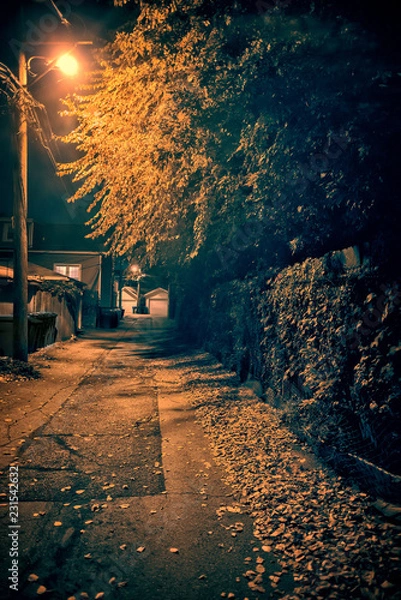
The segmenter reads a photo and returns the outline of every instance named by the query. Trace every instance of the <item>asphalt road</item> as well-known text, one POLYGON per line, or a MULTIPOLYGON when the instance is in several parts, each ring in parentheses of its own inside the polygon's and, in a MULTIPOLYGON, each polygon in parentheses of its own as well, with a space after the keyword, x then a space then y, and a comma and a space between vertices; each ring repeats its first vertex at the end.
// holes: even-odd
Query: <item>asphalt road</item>
MULTIPOLYGON (((244 575, 260 544, 253 538, 251 519, 243 513, 212 457, 206 435, 196 420, 188 395, 172 373, 157 365, 157 358, 190 351, 178 340, 170 321, 146 317, 129 317, 115 331, 99 330, 90 332, 78 341, 54 347, 36 358, 44 376, 38 381, 1 383, 0 425, 2 454, 1 555, 0 598, 43 598, 58 600, 96 598, 131 600, 210 600, 234 593, 235 598, 269 598, 269 591, 261 595, 249 589, 244 575), (6 485, 10 482, 10 464, 18 465, 18 506, 18 518, 9 508, 6 485), (13 574, 18 579, 18 591, 10 588, 13 574), (12 573, 12 549, 17 553, 12 573)), ((266 555, 263 560, 267 573, 275 568, 274 560, 266 555)), ((14 468, 11 479, 17 478, 14 468)))

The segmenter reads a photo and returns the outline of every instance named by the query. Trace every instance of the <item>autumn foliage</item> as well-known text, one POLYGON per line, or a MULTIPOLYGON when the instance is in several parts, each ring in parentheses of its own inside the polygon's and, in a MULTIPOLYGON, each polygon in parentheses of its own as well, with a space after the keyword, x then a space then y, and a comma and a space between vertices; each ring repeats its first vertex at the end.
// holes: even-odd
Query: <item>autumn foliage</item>
POLYGON ((382 155, 389 140, 383 136, 386 114, 377 109, 386 103, 388 82, 392 77, 375 55, 376 47, 370 36, 344 19, 325 20, 306 11, 296 15, 276 10, 264 15, 223 4, 212 12, 207 2, 143 4, 136 26, 116 35, 115 40, 98 54, 98 67, 89 86, 67 99, 65 113, 76 118, 79 125, 64 140, 77 146, 82 155, 76 162, 59 166, 61 173, 71 173, 80 186, 72 200, 92 196, 92 223, 94 234, 105 236, 114 254, 143 253, 149 263, 186 264, 201 253, 214 273, 223 267, 253 269, 256 264, 282 266, 296 259, 347 245, 367 236, 379 213, 388 229, 388 208, 384 199, 389 184, 380 176, 377 158, 382 155), (250 242, 237 244, 246 235, 250 242))

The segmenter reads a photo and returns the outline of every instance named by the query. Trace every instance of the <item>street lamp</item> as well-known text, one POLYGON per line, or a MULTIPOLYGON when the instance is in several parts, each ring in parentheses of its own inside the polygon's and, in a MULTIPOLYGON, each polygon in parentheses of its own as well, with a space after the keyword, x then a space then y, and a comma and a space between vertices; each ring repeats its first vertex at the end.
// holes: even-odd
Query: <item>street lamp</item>
POLYGON ((129 268, 129 270, 133 276, 133 278, 137 283, 137 312, 139 312, 140 308, 140 280, 143 275, 140 266, 136 264, 132 264, 129 268))
POLYGON ((59 57, 55 63, 58 68, 66 75, 72 77, 77 74, 79 70, 79 66, 78 62, 75 57, 67 53, 59 57))
MULTIPOLYGON (((28 242, 27 229, 28 185, 28 104, 31 99, 28 89, 28 74, 30 70, 30 63, 27 59, 23 48, 20 49, 18 64, 18 78, 13 82, 17 84, 19 97, 13 111, 14 131, 16 135, 14 139, 13 166, 13 217, 14 239, 14 292, 13 315, 13 358, 26 362, 28 358, 28 282, 27 278, 28 268, 28 242)), ((77 63, 70 54, 71 50, 47 64, 47 69, 33 80, 34 84, 55 67, 70 75, 77 71, 77 63)))

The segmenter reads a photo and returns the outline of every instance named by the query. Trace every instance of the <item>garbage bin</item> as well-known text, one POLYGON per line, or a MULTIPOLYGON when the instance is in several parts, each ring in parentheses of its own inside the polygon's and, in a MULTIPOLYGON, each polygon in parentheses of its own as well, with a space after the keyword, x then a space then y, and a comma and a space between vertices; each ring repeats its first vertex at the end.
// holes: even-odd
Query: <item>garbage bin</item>
POLYGON ((119 313, 118 309, 110 308, 101 308, 100 313, 99 324, 100 328, 117 328, 119 321, 119 313))
POLYGON ((49 312, 36 312, 28 314, 28 349, 29 353, 35 352, 38 348, 42 348, 54 343, 57 335, 56 324, 57 313, 49 312))
MULTIPOLYGON (((28 314, 28 353, 34 353, 37 349, 45 347, 54 343, 57 336, 56 321, 57 317, 57 313, 49 312, 37 312, 28 314)), ((0 356, 12 356, 13 350, 13 315, 0 315, 0 356)))

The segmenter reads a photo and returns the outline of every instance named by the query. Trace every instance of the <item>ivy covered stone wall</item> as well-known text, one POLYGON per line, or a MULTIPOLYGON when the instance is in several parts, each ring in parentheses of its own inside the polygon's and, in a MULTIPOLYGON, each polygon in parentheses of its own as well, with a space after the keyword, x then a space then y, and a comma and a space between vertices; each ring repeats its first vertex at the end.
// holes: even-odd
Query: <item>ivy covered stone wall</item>
POLYGON ((264 382, 287 401, 290 421, 309 438, 330 444, 342 451, 354 452, 386 469, 401 472, 399 448, 400 444, 401 389, 399 376, 401 363, 400 324, 401 290, 399 282, 384 281, 373 271, 363 268, 342 272, 329 255, 322 259, 311 259, 286 269, 267 284, 258 301, 258 313, 263 330, 261 347, 263 367, 262 377, 264 382))
POLYGON ((199 341, 228 367, 237 371, 242 381, 249 375, 261 380, 266 395, 278 405, 291 426, 310 441, 329 445, 341 452, 351 452, 393 473, 401 474, 401 379, 401 286, 399 281, 385 280, 377 271, 367 266, 346 270, 338 259, 338 253, 332 253, 320 259, 310 259, 287 268, 268 280, 231 281, 215 288, 210 297, 200 302, 194 322, 199 341))

